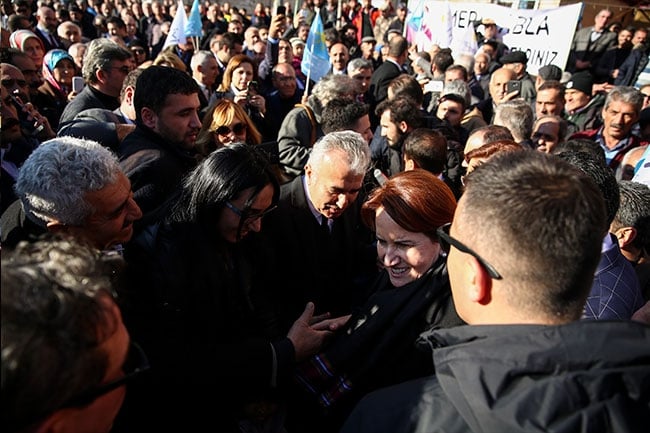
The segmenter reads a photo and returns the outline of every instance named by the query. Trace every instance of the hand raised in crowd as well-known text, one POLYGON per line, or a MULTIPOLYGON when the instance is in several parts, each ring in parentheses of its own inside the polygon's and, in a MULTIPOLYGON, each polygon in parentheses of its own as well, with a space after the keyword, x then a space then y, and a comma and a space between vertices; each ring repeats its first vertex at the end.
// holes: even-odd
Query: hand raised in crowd
POLYGON ((284 31, 285 27, 285 15, 276 15, 271 18, 271 23, 269 29, 269 37, 273 39, 279 39, 284 31))
POLYGON ((47 117, 41 115, 34 105, 31 102, 23 103, 19 96, 14 96, 14 99, 21 108, 22 112, 27 113, 27 121, 33 121, 34 135, 40 140, 44 141, 55 137, 56 133, 52 128, 47 117))
MULTIPOLYGON (((319 352, 326 340, 334 334, 329 327, 337 323, 340 318, 328 320, 323 320, 312 326, 313 315, 315 307, 312 302, 308 302, 303 313, 293 324, 287 335, 293 344, 295 352, 296 361, 301 361, 319 352)), ((337 330, 337 325, 333 327, 337 330)))

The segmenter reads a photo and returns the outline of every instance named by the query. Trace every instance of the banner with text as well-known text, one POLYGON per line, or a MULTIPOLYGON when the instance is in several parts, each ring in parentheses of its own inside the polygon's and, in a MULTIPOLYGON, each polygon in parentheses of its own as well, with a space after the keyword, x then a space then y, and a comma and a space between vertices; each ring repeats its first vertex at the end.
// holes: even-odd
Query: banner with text
POLYGON ((564 70, 568 58, 571 45, 582 10, 582 3, 542 10, 516 9, 491 4, 469 3, 460 3, 431 0, 410 1, 415 8, 408 12, 418 24, 415 39, 409 38, 422 50, 429 50, 435 32, 440 30, 440 15, 446 15, 449 7, 451 11, 452 40, 450 47, 456 56, 467 50, 460 47, 473 46, 465 40, 473 36, 472 26, 476 26, 476 30, 482 33, 482 26, 478 24, 485 18, 492 18, 499 28, 499 36, 512 52, 516 50, 526 52, 528 59, 527 72, 536 76, 540 67, 549 64, 556 65, 564 70))

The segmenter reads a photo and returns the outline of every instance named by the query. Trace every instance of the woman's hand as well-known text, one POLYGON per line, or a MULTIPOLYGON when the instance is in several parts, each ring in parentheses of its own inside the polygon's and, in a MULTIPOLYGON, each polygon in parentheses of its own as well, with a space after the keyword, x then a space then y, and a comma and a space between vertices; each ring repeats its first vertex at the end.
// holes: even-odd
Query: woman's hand
POLYGON ((259 95, 253 95, 249 97, 249 105, 254 108, 262 114, 265 114, 266 110, 265 102, 265 98, 263 96, 259 95))

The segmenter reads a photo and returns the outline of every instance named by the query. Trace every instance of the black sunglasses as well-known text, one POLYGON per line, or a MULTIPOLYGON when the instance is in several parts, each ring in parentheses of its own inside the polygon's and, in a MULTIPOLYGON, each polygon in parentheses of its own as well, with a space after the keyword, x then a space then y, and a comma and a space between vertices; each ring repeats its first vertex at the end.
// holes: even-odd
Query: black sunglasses
POLYGON ((502 279, 502 277, 498 271, 477 253, 458 240, 452 237, 449 233, 451 223, 448 223, 438 228, 436 232, 440 241, 442 248, 448 253, 452 245, 453 246, 462 252, 472 255, 486 270, 492 279, 502 279))
POLYGON ((231 130, 231 128, 227 126, 222 126, 218 127, 215 131, 217 135, 225 136, 231 133, 231 131, 238 135, 242 133, 243 133, 246 128, 246 124, 242 123, 238 123, 234 125, 233 125, 231 130))
POLYGON ((136 343, 131 341, 125 362, 122 368, 124 376, 110 382, 90 389, 67 400, 61 407, 82 407, 91 403, 99 397, 112 391, 126 384, 150 368, 149 361, 141 347, 136 343))
POLYGON ((276 209, 278 205, 273 205, 267 209, 261 212, 250 212, 247 210, 241 210, 228 201, 226 201, 224 205, 228 208, 241 218, 246 223, 262 218, 272 211, 276 209))

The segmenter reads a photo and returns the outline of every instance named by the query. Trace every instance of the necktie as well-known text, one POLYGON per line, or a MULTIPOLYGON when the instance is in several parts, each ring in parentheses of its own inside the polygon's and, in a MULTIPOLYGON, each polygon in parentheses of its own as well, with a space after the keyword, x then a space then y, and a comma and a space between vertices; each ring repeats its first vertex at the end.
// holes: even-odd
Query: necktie
POLYGON ((321 216, 321 231, 325 236, 329 236, 330 235, 329 220, 329 219, 324 216, 321 216))

